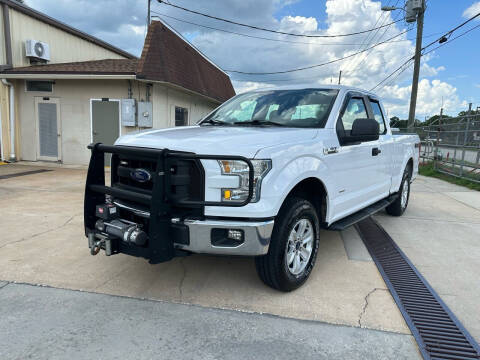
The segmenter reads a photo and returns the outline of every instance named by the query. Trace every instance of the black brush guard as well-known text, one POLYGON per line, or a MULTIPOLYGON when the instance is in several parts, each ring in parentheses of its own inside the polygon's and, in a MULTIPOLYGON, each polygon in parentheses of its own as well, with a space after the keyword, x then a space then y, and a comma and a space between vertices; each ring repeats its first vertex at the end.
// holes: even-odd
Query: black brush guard
MULTIPOLYGON (((150 213, 148 233, 149 239, 145 248, 125 243, 119 239, 115 239, 114 253, 122 253, 146 258, 152 263, 157 263, 167 261, 175 257, 174 240, 172 234, 172 218, 171 207, 223 206, 234 207, 241 207, 249 203, 253 195, 254 168, 250 160, 242 156, 202 155, 191 153, 176 152, 166 149, 158 149, 124 146, 111 146, 95 143, 88 146, 92 153, 87 174, 84 204, 84 215, 85 235, 96 232, 95 223, 98 219, 95 214, 96 206, 106 203, 106 195, 119 199, 125 200, 140 204, 148 208, 150 213), (242 202, 227 202, 205 201, 203 195, 201 200, 194 200, 187 198, 179 198, 169 190, 172 181, 171 166, 178 159, 189 160, 238 160, 246 163, 249 168, 249 191, 247 199, 242 202), (156 162, 156 170, 152 175, 153 188, 150 194, 105 185, 105 153, 121 155, 140 160, 156 162)), ((202 179, 196 179, 205 184, 204 174, 202 170, 202 179)))

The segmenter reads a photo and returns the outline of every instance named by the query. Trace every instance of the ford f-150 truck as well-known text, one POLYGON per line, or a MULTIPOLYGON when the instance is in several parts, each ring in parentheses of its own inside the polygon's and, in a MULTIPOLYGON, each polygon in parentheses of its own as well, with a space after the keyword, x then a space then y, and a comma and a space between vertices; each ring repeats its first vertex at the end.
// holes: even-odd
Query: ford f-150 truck
POLYGON ((107 256, 119 253, 146 258, 153 264, 194 253, 250 256, 254 257, 258 274, 265 284, 282 291, 290 291, 299 287, 306 281, 314 266, 321 239, 321 229, 341 230, 383 209, 393 216, 401 216, 408 205, 411 182, 418 172, 419 140, 417 135, 392 134, 380 99, 373 93, 345 86, 322 86, 318 87, 258 90, 237 95, 219 107, 194 126, 138 132, 120 137, 114 145, 93 144, 89 146, 92 152, 86 183, 84 216, 85 230, 92 255, 104 249, 107 256), (105 183, 105 160, 111 155, 111 179, 105 183))

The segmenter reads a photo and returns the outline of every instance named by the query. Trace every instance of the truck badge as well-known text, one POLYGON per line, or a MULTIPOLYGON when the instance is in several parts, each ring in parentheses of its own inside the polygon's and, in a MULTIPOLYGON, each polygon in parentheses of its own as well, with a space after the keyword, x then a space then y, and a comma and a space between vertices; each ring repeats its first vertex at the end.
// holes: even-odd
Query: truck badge
POLYGON ((138 182, 144 183, 151 180, 151 175, 147 170, 139 168, 140 169, 136 169, 130 172, 130 177, 134 180, 138 182))

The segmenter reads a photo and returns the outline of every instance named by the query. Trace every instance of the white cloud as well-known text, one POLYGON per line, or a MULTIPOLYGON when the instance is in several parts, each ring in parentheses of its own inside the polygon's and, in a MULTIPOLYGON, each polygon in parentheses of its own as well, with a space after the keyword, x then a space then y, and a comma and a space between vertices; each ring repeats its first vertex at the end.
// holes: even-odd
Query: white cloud
POLYGON ((300 16, 286 16, 281 19, 280 24, 280 30, 284 32, 288 32, 299 33, 300 30, 302 33, 306 33, 316 31, 318 26, 317 21, 314 17, 308 17, 308 18, 300 16))
POLYGON ((48 15, 123 49, 135 55, 139 55, 143 46, 144 34, 144 29, 146 22, 147 13, 146 8, 146 1, 114 0, 26 0, 27 5, 48 15))
MULTIPOLYGON (((232 36, 213 31, 203 32, 194 38, 194 43, 224 69, 235 69, 252 72, 264 72, 277 71, 323 63, 346 56, 394 36, 407 29, 407 24, 400 22, 374 32, 339 38, 299 38, 260 33, 261 35, 283 40, 303 42, 305 44, 279 43, 232 36), (334 43, 338 45, 324 45, 334 43)), ((276 85, 309 83, 314 84, 337 83, 338 71, 342 69, 342 83, 368 89, 373 87, 390 74, 414 53, 414 43, 410 41, 397 41, 381 45, 365 53, 357 55, 347 60, 309 70, 278 75, 259 75, 255 76, 232 74, 235 88, 239 92, 276 85)), ((320 27, 315 17, 286 16, 270 25, 279 30, 300 33, 323 35, 331 35, 357 32, 393 22, 396 18, 394 14, 381 12, 381 2, 370 0, 326 0, 326 22, 320 27)), ((433 53, 422 59, 421 77, 427 77, 432 80, 422 80, 419 87, 418 116, 431 115, 439 111, 442 94, 445 99, 445 109, 453 112, 463 104, 456 93, 456 89, 450 84, 433 79, 441 72, 446 70, 444 66, 432 66, 428 62, 435 57, 433 53)), ((388 95, 387 107, 391 116, 407 117, 410 97, 410 86, 389 86, 387 89, 377 89, 380 95, 388 95)), ((410 68, 395 79, 394 84, 401 84, 405 81, 411 82, 412 69, 410 68)), ((264 18, 264 24, 268 24, 271 15, 267 13, 264 18)), ((407 40, 407 34, 403 34, 394 40, 407 40)), ((260 0, 262 4, 270 0, 260 0)))
POLYGON ((480 1, 476 1, 478 2, 475 2, 463 12, 463 15, 465 18, 469 18, 474 16, 480 12, 480 1))
MULTIPOLYGON (((419 82, 416 115, 417 119, 422 119, 426 116, 431 116, 439 113, 443 103, 444 113, 456 115, 459 111, 464 110, 467 105, 465 100, 460 100, 455 87, 445 82, 438 80, 433 80, 423 79, 419 82)), ((382 95, 389 110, 389 116, 400 114, 407 114, 410 98, 411 86, 401 87, 397 85, 388 86, 383 89, 382 95)))
MULTIPOLYGON (((197 47, 222 68, 253 72, 272 72, 324 63, 347 56, 397 35, 411 26, 401 22, 374 31, 353 36, 330 38, 303 38, 262 32, 204 18, 152 1, 152 16, 161 13, 192 22, 223 29, 287 42, 270 41, 240 36, 187 24, 168 18, 167 22, 193 42, 197 47)), ((380 0, 326 0, 326 19, 320 23, 318 19, 323 18, 323 14, 311 14, 307 17, 290 14, 277 19, 276 13, 299 0, 181 0, 181 6, 240 22, 283 31, 313 35, 335 35, 367 30, 377 26, 390 23, 404 15, 399 12, 382 12, 380 0)), ((230 74, 237 92, 258 88, 290 84, 322 84, 337 83, 338 72, 342 69, 342 83, 368 89, 372 88, 389 75, 414 53, 414 44, 406 36, 413 37, 413 31, 396 37, 394 42, 386 43, 366 52, 342 61, 304 71, 273 75, 251 75, 230 74)), ((146 11, 146 1, 116 0, 27 0, 28 5, 137 55, 142 52, 146 11)), ((397 91, 377 89, 380 96, 384 92, 390 94, 391 114, 406 117, 409 99, 408 87, 402 86, 411 81, 411 67, 394 80, 393 84, 398 84, 397 91)), ((422 59, 421 77, 428 77, 427 83, 434 89, 442 88, 446 85, 435 85, 434 80, 445 67, 429 65, 435 54, 430 54, 422 59)), ((480 3, 476 1, 465 13, 475 10, 480 3)))

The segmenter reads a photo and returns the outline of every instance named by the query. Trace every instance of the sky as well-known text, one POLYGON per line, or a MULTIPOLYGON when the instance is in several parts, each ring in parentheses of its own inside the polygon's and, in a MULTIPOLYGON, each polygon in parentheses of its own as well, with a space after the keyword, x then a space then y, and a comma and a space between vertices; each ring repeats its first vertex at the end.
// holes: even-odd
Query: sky
MULTIPOLYGON (((375 31, 352 36, 330 38, 298 37, 271 33, 238 26, 192 14, 152 0, 152 16, 157 16, 182 35, 221 68, 246 72, 272 72, 288 70, 320 64, 354 54, 383 41, 391 40, 347 59, 307 70, 271 75, 249 75, 229 73, 237 93, 258 88, 287 85, 316 85, 338 83, 338 72, 342 70, 342 84, 356 86, 370 91, 415 53, 416 24, 408 24, 403 19, 404 11, 382 12, 381 6, 405 6, 403 0, 169 0, 173 4, 219 17, 247 24, 285 32, 308 35, 339 35, 366 30, 401 20, 375 31), (276 40, 274 41, 237 35, 182 22, 178 19, 232 32, 276 40)), ((480 17, 453 33, 446 45, 422 57, 416 117, 421 120, 439 113, 442 106, 445 114, 454 115, 467 108, 471 102, 474 108, 480 105, 480 45, 480 27, 457 39, 452 38, 471 28, 480 24, 480 17)), ((147 0, 25 0, 26 5, 110 43, 140 57, 146 32, 147 0)), ((480 1, 474 0, 439 1, 427 0, 423 44, 428 44, 472 16, 480 12, 480 1)), ((389 116, 408 117, 413 66, 407 66, 373 90, 383 99, 389 116)))

